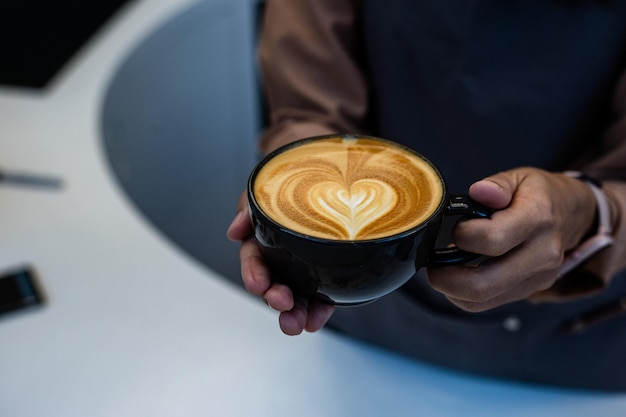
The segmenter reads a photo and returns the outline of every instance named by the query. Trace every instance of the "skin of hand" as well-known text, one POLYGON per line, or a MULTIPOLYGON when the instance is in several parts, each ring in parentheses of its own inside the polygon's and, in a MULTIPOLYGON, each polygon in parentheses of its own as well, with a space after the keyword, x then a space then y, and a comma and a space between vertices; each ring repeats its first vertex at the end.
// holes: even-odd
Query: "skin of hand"
MULTIPOLYGON (((593 226, 596 214, 595 198, 587 185, 576 179, 534 168, 518 168, 489 177, 475 183, 470 187, 469 194, 475 201, 497 210, 490 219, 476 219, 460 222, 454 229, 454 242, 460 249, 491 257, 478 266, 472 265, 451 266, 429 269, 428 276, 431 286, 445 295, 453 303, 466 311, 477 312, 486 310, 511 302, 528 298, 552 286, 566 251, 576 246, 593 226)), ((322 328, 334 312, 334 307, 315 300, 301 299, 294 296, 288 287, 272 282, 269 272, 263 261, 248 213, 245 193, 240 200, 237 214, 226 234, 232 241, 241 241, 240 256, 243 282, 248 291, 263 298, 269 306, 280 312, 279 321, 281 329, 285 334, 296 335, 304 331, 314 332, 322 328)))
POLYGON ((477 182, 470 187, 469 194, 472 199, 496 210, 491 219, 482 219, 460 222, 454 229, 453 240, 460 249, 492 257, 478 266, 463 265, 429 269, 428 276, 431 286, 445 295, 450 301, 466 311, 480 312, 508 303, 537 296, 554 284, 566 252, 576 246, 592 228, 596 217, 596 206, 594 197, 588 186, 581 181, 564 175, 533 168, 519 168, 494 175, 477 182))
POLYGON ((279 323, 281 330, 288 335, 298 335, 304 331, 313 332, 320 330, 332 315, 334 311, 334 306, 320 302, 318 300, 299 297, 294 297, 293 293, 287 286, 272 282, 270 274, 263 260, 258 244, 254 236, 253 226, 248 211, 246 195, 245 192, 239 200, 237 213, 227 232, 228 239, 241 242, 240 252, 241 272, 244 285, 249 292, 260 297, 272 308, 280 312, 279 323))

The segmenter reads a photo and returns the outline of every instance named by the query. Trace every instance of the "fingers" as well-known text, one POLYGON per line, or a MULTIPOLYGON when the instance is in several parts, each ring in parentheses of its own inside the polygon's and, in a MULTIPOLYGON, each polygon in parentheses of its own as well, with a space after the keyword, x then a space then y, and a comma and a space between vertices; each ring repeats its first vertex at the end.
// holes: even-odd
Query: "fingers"
POLYGON ((242 279, 247 290, 251 293, 262 297, 269 306, 280 313, 279 322, 281 330, 288 335, 298 335, 304 331, 315 332, 323 328, 334 312, 334 306, 326 304, 314 299, 295 298, 290 288, 285 285, 272 282, 270 273, 262 258, 257 241, 253 238, 249 238, 242 243, 240 253, 242 279))
POLYGON ((278 284, 272 284, 268 290, 262 295, 263 298, 270 307, 277 311, 281 312, 290 311, 295 307, 295 303, 293 295, 291 290, 286 285, 278 284))
MULTIPOLYGON (((226 235, 232 240, 242 242, 239 253, 242 279, 245 287, 252 294, 263 297, 269 306, 278 311, 285 311, 293 308, 293 297, 290 290, 286 286, 272 283, 270 272, 266 266, 256 240, 253 236, 253 227, 248 214, 248 210, 247 206, 243 206, 238 212, 228 230, 226 235)), ((240 199, 240 206, 244 203, 240 199)))
POLYGON ((252 237, 242 243, 240 250, 241 273, 243 282, 245 287, 250 293, 262 297, 269 306, 275 310, 282 312, 290 310, 294 307, 294 301, 292 292, 287 286, 272 282, 270 272, 263 260, 257 241, 252 237))
POLYGON ((334 311, 334 306, 326 304, 314 299, 295 298, 290 288, 285 285, 272 282, 271 275, 264 261, 254 234, 253 226, 249 216, 246 196, 244 192, 239 201, 237 213, 227 231, 227 237, 231 240, 241 242, 239 255, 240 259, 242 280, 246 289, 252 294, 262 297, 269 306, 280 313, 279 322, 281 330, 288 335, 298 335, 304 331, 315 332, 321 329, 331 317, 334 311))
POLYGON ((227 230, 226 234, 229 239, 233 241, 241 241, 248 237, 252 232, 252 225, 248 218, 247 213, 247 209, 244 209, 237 212, 232 222, 227 230))
POLYGON ((248 215, 247 209, 243 209, 245 210, 238 211, 228 229, 226 234, 228 238, 232 241, 242 241, 248 237, 253 234, 253 228, 252 223, 248 215))
POLYGON ((238 210, 233 220, 226 233, 228 238, 233 241, 242 241, 253 234, 253 226, 250 218, 246 201, 246 194, 244 193, 240 198, 238 205, 238 210))
POLYGON ((457 246, 464 250, 492 257, 501 256, 537 235, 558 227, 557 219, 554 215, 554 207, 551 203, 549 185, 541 176, 534 175, 532 169, 521 169, 502 173, 474 183, 470 188, 470 196, 477 201, 490 207, 498 209, 489 220, 483 219, 460 222, 454 230, 454 240, 457 246))
POLYGON ((472 199, 488 207, 499 210, 499 209, 503 209, 509 205, 512 199, 513 194, 513 190, 509 181, 504 181, 495 178, 478 181, 472 185, 469 190, 469 194, 472 199))
POLYGON ((270 272, 264 263, 257 243, 254 238, 249 238, 241 244, 240 255, 242 279, 247 290, 251 293, 260 297, 273 309, 280 312, 279 321, 281 330, 288 335, 298 335, 304 330, 313 332, 321 329, 332 314, 332 310, 318 302, 302 298, 295 299, 291 290, 285 285, 272 282, 270 272))
POLYGON ((333 314, 335 307, 329 304, 323 303, 315 299, 297 298, 292 309, 281 313, 279 317, 279 324, 282 331, 288 335, 299 335, 304 331, 311 332, 315 332, 321 329, 327 322, 333 314))
POLYGON ((507 303, 527 298, 552 286, 556 282, 558 268, 562 264, 565 251, 580 239, 580 227, 571 224, 572 220, 582 223, 584 233, 590 210, 586 204, 589 199, 583 192, 577 192, 577 184, 562 176, 531 168, 521 168, 493 176, 473 184, 470 190, 470 196, 481 203, 498 209, 489 220, 471 220, 459 223, 454 231, 454 240, 459 248, 472 252, 493 257, 475 268, 464 266, 436 269, 429 271, 429 279, 433 287, 448 297, 454 304, 468 311, 483 311, 507 303))
POLYGON ((476 219, 459 222, 453 230, 453 240, 460 249, 474 253, 491 257, 502 256, 529 239, 536 233, 537 224, 536 219, 532 214, 529 207, 513 203, 507 210, 495 212, 490 219, 476 219))
POLYGON ((247 290, 253 294, 260 296, 264 294, 270 289, 271 283, 270 273, 262 258, 257 242, 254 238, 250 238, 242 242, 239 253, 240 257, 242 281, 247 290))
POLYGON ((545 285, 546 282, 552 283, 554 281, 546 276, 537 276, 523 281, 513 288, 490 299, 481 301, 469 301, 462 299, 458 299, 451 296, 446 297, 454 304, 466 311, 473 312, 482 312, 502 305, 521 300, 527 299, 537 292, 547 288, 552 284, 545 285))
POLYGON ((294 335, 300 335, 305 328, 308 316, 308 306, 309 302, 308 299, 298 298, 295 302, 292 309, 281 313, 279 317, 279 325, 284 334, 295 336, 294 335))
POLYGON ((328 321, 331 317, 335 310, 335 306, 330 304, 324 303, 318 300, 312 299, 309 303, 309 308, 308 312, 307 319, 304 329, 308 332, 315 332, 323 328, 328 321))
POLYGON ((496 211, 488 221, 484 219, 460 222, 454 230, 454 241, 458 247, 464 250, 488 256, 501 256, 525 240, 528 227, 519 227, 518 218, 528 221, 528 217, 522 212, 515 211, 516 207, 510 207, 513 202, 513 197, 519 185, 519 175, 506 172, 485 179, 472 184, 469 190, 469 194, 472 199, 486 206, 498 210, 509 208, 504 211, 496 211))
POLYGON ((507 303, 524 299, 537 292, 549 288, 556 280, 558 268, 562 262, 562 252, 558 248, 558 243, 550 243, 539 238, 530 241, 523 247, 517 248, 504 256, 489 260, 476 267, 458 266, 432 269, 428 271, 428 278, 432 287, 445 295, 455 304, 465 310, 474 312, 483 311, 507 303))

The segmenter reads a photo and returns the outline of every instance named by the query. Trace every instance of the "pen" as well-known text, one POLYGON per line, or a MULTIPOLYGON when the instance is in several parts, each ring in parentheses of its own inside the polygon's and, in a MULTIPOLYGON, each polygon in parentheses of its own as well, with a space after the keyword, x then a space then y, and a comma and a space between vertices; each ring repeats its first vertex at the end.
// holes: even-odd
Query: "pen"
POLYGON ((0 184, 3 183, 9 185, 16 186, 40 188, 51 189, 57 189, 62 187, 62 180, 55 177, 28 173, 14 172, 0 171, 0 184))

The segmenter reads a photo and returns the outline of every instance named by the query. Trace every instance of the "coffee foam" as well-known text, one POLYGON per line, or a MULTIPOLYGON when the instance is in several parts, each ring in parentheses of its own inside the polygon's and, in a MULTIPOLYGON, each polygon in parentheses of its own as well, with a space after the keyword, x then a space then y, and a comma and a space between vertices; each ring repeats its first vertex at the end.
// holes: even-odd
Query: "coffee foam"
POLYGON ((351 139, 341 138, 327 138, 305 143, 280 153, 265 164, 257 174, 254 185, 255 198, 263 211, 276 222, 296 232, 320 238, 336 240, 369 240, 398 234, 414 227, 425 221, 438 207, 442 199, 443 189, 439 175, 428 162, 407 150, 384 141, 366 138, 351 139))

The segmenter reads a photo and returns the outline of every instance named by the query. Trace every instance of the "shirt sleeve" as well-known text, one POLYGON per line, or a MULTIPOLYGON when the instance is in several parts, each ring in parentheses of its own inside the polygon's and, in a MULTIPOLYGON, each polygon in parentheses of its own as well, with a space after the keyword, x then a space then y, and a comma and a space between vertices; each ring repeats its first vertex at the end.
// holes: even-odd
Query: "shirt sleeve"
POLYGON ((269 0, 266 4, 259 47, 259 62, 268 110, 269 126, 260 140, 261 152, 266 153, 282 145, 301 138, 329 133, 363 133, 367 109, 368 90, 367 85, 358 63, 359 50, 358 41, 354 28, 357 16, 356 9, 358 0, 319 0, 315 1, 269 0))

